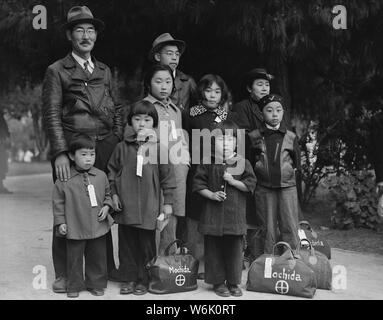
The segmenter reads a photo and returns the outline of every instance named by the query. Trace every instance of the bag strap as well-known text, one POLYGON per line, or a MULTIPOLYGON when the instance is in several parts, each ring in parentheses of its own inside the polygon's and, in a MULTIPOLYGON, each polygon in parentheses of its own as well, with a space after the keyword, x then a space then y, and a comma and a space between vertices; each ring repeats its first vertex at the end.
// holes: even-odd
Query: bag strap
POLYGON ((298 223, 299 225, 300 226, 305 226, 303 225, 307 226, 309 231, 313 231, 313 230, 309 222, 305 220, 303 220, 298 223))
POLYGON ((182 249, 186 246, 182 240, 178 239, 177 239, 173 241, 166 247, 166 248, 164 252, 164 255, 167 256, 169 255, 169 251, 171 247, 175 244, 179 244, 179 245, 181 248, 181 253, 184 254, 185 252, 186 251, 182 249))

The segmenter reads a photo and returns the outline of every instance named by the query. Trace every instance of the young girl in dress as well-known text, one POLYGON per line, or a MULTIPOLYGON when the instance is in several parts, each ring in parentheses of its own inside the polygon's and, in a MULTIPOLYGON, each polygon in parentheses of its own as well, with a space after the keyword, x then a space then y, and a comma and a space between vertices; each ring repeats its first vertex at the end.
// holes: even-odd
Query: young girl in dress
POLYGON ((125 136, 124 140, 117 145, 109 161, 108 170, 114 208, 118 212, 115 217, 115 221, 118 225, 120 275, 124 282, 121 285, 120 294, 131 294, 140 295, 147 293, 149 279, 145 266, 156 254, 155 236, 157 218, 162 210, 166 217, 172 214, 173 191, 175 186, 174 170, 171 165, 159 163, 159 150, 156 136, 153 129, 158 126, 158 117, 157 112, 153 104, 147 101, 140 101, 133 105, 128 116, 128 123, 132 129, 125 136), (161 202, 161 189, 163 194, 163 206, 161 202))
POLYGON ((237 144, 237 126, 230 120, 217 125, 218 133, 214 135, 214 151, 211 156, 211 164, 202 163, 197 167, 193 182, 193 190, 203 197, 202 211, 198 229, 204 236, 205 264, 205 282, 213 285, 213 289, 217 295, 226 297, 232 295, 237 297, 242 295, 242 290, 237 286, 241 283, 243 255, 243 237, 246 233, 247 228, 246 219, 246 197, 248 192, 253 192, 256 184, 256 179, 251 164, 241 156, 235 153, 237 144))
POLYGON ((204 251, 203 236, 198 231, 198 223, 202 208, 201 196, 197 193, 192 193, 193 178, 196 170, 197 164, 201 162, 203 156, 203 143, 198 139, 192 139, 193 130, 202 130, 207 129, 211 131, 215 129, 220 123, 228 119, 233 119, 234 114, 228 110, 227 106, 230 104, 230 94, 227 86, 225 82, 219 75, 211 74, 207 74, 200 79, 197 89, 198 100, 198 104, 190 108, 188 120, 185 126, 188 130, 190 141, 190 152, 192 159, 192 164, 189 172, 187 184, 186 207, 186 233, 184 237, 188 247, 193 255, 199 260, 199 278, 203 280, 204 274, 204 251), (200 159, 195 159, 197 152, 195 151, 199 151, 200 159))
MULTIPOLYGON (((163 254, 168 244, 176 239, 176 232, 178 217, 185 217, 186 180, 190 164, 189 155, 188 142, 182 130, 182 115, 180 109, 172 103, 170 97, 174 89, 174 79, 172 70, 167 66, 155 64, 146 72, 144 80, 144 89, 147 96, 142 100, 151 102, 154 106, 158 115, 159 125, 156 131, 162 145, 167 145, 167 154, 169 163, 173 164, 176 180, 176 187, 174 191, 173 213, 169 218, 169 222, 160 234, 159 247, 159 254, 163 254)), ((163 149, 161 150, 162 156, 164 155, 163 149)), ((164 162, 163 156, 160 161, 164 162)), ((171 254, 175 248, 172 248, 171 254)))

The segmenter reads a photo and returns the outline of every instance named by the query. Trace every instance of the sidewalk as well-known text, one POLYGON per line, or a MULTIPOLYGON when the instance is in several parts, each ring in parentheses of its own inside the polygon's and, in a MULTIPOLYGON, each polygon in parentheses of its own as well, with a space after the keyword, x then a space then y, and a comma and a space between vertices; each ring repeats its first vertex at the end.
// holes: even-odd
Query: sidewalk
MULTIPOLYGON (((33 299, 40 300, 67 299, 65 294, 56 294, 51 291, 51 285, 54 277, 51 256, 51 235, 52 217, 50 200, 52 183, 50 174, 8 177, 5 182, 6 186, 15 193, 8 195, 0 195, 0 255, 1 259, 0 268, 0 299, 33 299), (42 266, 46 268, 47 274, 47 288, 38 290, 33 288, 32 283, 35 276, 32 269, 36 266, 42 266)), ((331 299, 383 299, 383 256, 365 254, 337 249, 333 249, 331 262, 332 266, 343 265, 347 271, 347 290, 333 291, 317 290, 314 300, 331 299)), ((129 295, 125 296, 119 295, 119 283, 109 282, 104 297, 95 297, 86 292, 82 292, 79 299, 130 300, 220 300, 230 302, 235 298, 221 298, 215 295, 203 281, 199 281, 199 286, 197 290, 190 292, 171 295, 157 295, 149 294, 142 296, 129 295)), ((244 294, 239 300, 257 300, 300 299, 293 297, 245 291, 247 272, 245 269, 241 286, 244 294)), ((116 236, 116 226, 113 226, 113 232, 116 236)))

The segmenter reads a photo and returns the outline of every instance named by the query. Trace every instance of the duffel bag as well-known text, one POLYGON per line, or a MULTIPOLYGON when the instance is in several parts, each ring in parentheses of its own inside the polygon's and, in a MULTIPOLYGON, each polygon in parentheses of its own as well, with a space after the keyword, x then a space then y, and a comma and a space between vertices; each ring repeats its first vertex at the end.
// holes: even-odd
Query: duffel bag
POLYGON ((331 290, 332 280, 332 269, 329 261, 323 253, 315 251, 315 250, 311 243, 308 239, 301 239, 299 245, 296 250, 296 256, 300 257, 306 264, 309 267, 314 271, 316 278, 317 284, 317 288, 320 289, 331 290))
POLYGON ((327 241, 318 235, 312 228, 309 222, 307 221, 301 221, 299 222, 299 226, 298 233, 299 239, 308 239, 311 243, 315 250, 320 252, 324 254, 328 259, 331 259, 331 248, 327 241))
POLYGON ((289 244, 285 242, 278 242, 273 247, 273 254, 264 254, 254 261, 251 265, 248 272, 247 285, 246 290, 253 291, 296 296, 308 298, 312 298, 314 296, 316 289, 316 278, 313 270, 308 267, 303 261, 295 256, 289 244), (275 248, 282 245, 288 249, 280 256, 275 255, 275 248))
POLYGON ((164 256, 157 256, 145 266, 147 267, 149 274, 149 286, 148 291, 157 294, 165 294, 191 291, 197 289, 197 280, 199 261, 190 254, 187 253, 187 250, 184 244, 181 240, 175 240, 166 247, 164 254, 164 256), (180 254, 169 255, 169 250, 173 244, 178 244, 180 249, 180 254))

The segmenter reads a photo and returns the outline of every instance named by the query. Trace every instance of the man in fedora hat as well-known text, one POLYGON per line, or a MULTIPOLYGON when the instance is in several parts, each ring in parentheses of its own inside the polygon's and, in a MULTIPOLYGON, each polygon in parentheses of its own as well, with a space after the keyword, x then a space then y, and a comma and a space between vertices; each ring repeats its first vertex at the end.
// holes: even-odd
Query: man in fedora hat
MULTIPOLYGON (((112 97, 112 87, 111 72, 108 66, 95 59, 91 54, 97 39, 98 33, 104 29, 104 23, 100 20, 94 18, 89 8, 85 6, 75 6, 70 9, 67 15, 67 21, 63 26, 67 40, 71 42, 72 50, 66 57, 55 62, 48 67, 45 75, 43 87, 43 110, 45 129, 50 142, 50 152, 54 182, 57 178, 64 182, 70 179, 70 161, 68 155, 68 145, 72 138, 78 133, 90 135, 96 142, 96 154, 95 167, 105 171, 108 160, 115 146, 122 137, 122 128, 120 108, 112 97)), ((66 292, 66 245, 65 238, 60 238, 55 229, 53 233, 52 252, 56 279, 52 287, 55 292, 66 292)), ((117 271, 114 261, 111 233, 109 232, 107 239, 108 272, 109 276, 117 271)))
POLYGON ((168 33, 163 33, 156 38, 153 42, 152 47, 149 53, 149 59, 153 62, 169 66, 173 71, 173 75, 175 79, 175 88, 171 96, 172 102, 179 108, 180 108, 184 115, 187 114, 196 89, 196 84, 193 78, 190 76, 177 69, 181 57, 185 50, 186 45, 184 41, 175 39, 168 33))

